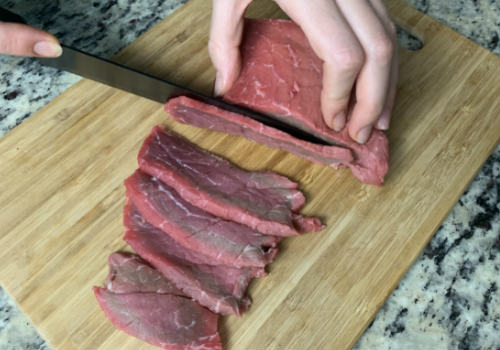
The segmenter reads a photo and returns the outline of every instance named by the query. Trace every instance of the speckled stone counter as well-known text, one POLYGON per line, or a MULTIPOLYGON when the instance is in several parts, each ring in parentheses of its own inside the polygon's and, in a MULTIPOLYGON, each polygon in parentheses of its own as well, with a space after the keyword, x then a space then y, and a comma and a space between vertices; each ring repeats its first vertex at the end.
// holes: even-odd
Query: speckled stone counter
MULTIPOLYGON (((356 349, 495 349, 500 348, 500 167, 500 147, 497 147, 418 259, 382 308, 356 345, 356 349)), ((32 24, 49 30, 67 44, 104 57, 110 57, 182 4, 186 0, 125 0, 61 1, 0 0, 0 5, 22 14, 32 24)), ((0 55, 0 137, 20 123, 78 80, 77 76, 41 66, 33 59, 0 55)), ((499 55, 500 2, 491 0, 404 0, 412 5, 499 55)), ((47 349, 47 345, 16 305, 0 287, 0 349, 47 349)))

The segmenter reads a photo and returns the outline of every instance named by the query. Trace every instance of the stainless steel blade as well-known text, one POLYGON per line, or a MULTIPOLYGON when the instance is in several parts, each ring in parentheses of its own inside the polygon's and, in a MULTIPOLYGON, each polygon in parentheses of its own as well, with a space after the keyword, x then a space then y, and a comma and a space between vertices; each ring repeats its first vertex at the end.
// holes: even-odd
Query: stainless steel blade
POLYGON ((150 75, 111 61, 97 57, 73 48, 63 45, 63 54, 57 58, 38 58, 42 64, 71 72, 84 77, 164 104, 169 98, 181 95, 186 95, 216 106, 222 109, 249 117, 268 126, 281 130, 299 139, 309 142, 322 145, 330 145, 332 144, 293 126, 266 115, 258 113, 249 109, 228 103, 220 99, 209 96, 179 85, 150 75))

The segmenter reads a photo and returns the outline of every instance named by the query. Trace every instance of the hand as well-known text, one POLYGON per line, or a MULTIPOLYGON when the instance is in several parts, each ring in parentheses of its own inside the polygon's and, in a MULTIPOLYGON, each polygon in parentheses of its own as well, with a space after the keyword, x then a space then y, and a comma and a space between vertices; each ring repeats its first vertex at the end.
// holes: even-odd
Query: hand
POLYGON ((62 49, 57 38, 50 34, 41 30, 23 24, 3 22, 0 22, 0 54, 6 54, 24 56, 51 57, 56 57, 61 55, 62 49))
MULTIPOLYGON (((396 43, 395 27, 382 0, 276 0, 279 6, 301 27, 318 57, 323 60, 323 87, 321 97, 321 105, 323 117, 328 126, 338 131, 344 128, 347 118, 347 109, 351 98, 355 98, 355 103, 349 118, 348 128, 350 136, 359 143, 366 143, 374 127, 383 130, 388 129, 396 92, 397 70, 396 43)), ((227 92, 238 76, 241 68, 241 61, 239 48, 242 38, 244 13, 251 0, 213 0, 213 7, 209 47, 210 56, 217 71, 215 86, 216 94, 221 95, 227 92)))

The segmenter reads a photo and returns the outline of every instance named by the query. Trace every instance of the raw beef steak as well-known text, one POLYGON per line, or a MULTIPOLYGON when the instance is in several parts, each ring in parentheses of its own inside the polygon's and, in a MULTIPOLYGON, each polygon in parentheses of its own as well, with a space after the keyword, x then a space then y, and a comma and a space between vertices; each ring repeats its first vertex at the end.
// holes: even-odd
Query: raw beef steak
POLYGON ((375 129, 366 144, 360 145, 350 138, 346 128, 340 132, 335 132, 323 122, 320 99, 322 86, 322 62, 314 53, 301 29, 291 21, 276 19, 248 19, 245 23, 243 42, 241 46, 242 60, 242 70, 238 79, 224 97, 227 101, 243 105, 252 109, 267 113, 316 135, 341 147, 320 146, 298 140, 290 136, 243 117, 183 98, 172 99, 166 105, 166 109, 175 120, 197 126, 244 136, 252 140, 274 147, 281 148, 314 161, 338 167, 340 163, 349 167, 355 176, 365 183, 381 185, 388 169, 389 155, 387 138, 383 132, 375 129))
POLYGON ((239 267, 251 266, 263 267, 273 260, 278 251, 276 244, 281 240, 278 236, 263 235, 246 226, 219 218, 185 201, 173 188, 150 176, 138 170, 125 181, 128 197, 144 218, 154 226, 168 234, 180 244, 191 250, 202 254, 210 258, 210 265, 225 265, 239 267))
POLYGON ((138 254, 157 269, 187 295, 196 300, 202 305, 217 313, 241 315, 249 306, 251 302, 249 298, 244 295, 250 280, 254 277, 260 277, 266 274, 264 269, 248 267, 238 268, 222 265, 211 265, 211 259, 198 253, 193 252, 178 243, 162 231, 156 228, 143 219, 137 210, 131 203, 127 203, 124 210, 124 223, 127 229, 124 239, 138 254))
POLYGON ((190 299, 174 295, 153 293, 134 293, 118 294, 99 287, 94 287, 94 292, 100 306, 109 320, 119 329, 131 335, 147 342, 165 349, 177 350, 184 349, 188 350, 203 349, 222 349, 217 329, 218 316, 190 299))
MULTIPOLYGON (((241 223, 263 233, 283 236, 294 235, 311 230, 317 231, 324 227, 318 218, 304 217, 297 213, 306 200, 303 195, 297 188, 297 184, 284 177, 271 172, 251 172, 240 169, 228 161, 204 150, 176 134, 163 130, 160 126, 156 126, 144 143, 139 153, 138 160, 141 169, 172 187, 188 202, 216 216, 241 223)), ((155 221, 140 210, 146 219, 156 225, 155 221)))

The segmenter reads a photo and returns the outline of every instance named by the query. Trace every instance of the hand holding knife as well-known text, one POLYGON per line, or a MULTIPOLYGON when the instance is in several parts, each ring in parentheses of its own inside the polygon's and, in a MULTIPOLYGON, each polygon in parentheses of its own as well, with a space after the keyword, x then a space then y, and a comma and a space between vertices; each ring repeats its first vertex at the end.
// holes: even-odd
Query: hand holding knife
MULTIPOLYGON (((38 57, 39 61, 45 65, 73 73, 81 76, 164 104, 169 98, 181 95, 186 95, 225 110, 243 115, 269 126, 285 132, 299 139, 322 145, 329 145, 331 144, 302 130, 266 115, 251 110, 246 108, 228 103, 220 99, 209 96, 177 84, 136 70, 121 64, 97 57, 68 46, 61 45, 63 51, 60 57, 46 58, 38 57)), ((26 24, 22 17, 7 10, 0 8, 0 21, 26 24)))

